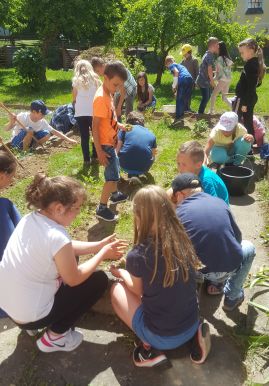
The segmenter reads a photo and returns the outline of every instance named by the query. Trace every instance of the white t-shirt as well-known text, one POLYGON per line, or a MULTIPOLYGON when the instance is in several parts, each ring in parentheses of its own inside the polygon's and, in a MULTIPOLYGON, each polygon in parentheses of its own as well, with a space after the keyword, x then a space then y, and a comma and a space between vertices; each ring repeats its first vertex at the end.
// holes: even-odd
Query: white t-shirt
POLYGON ((72 85, 76 88, 77 92, 75 107, 75 117, 86 116, 93 116, 93 101, 95 94, 97 90, 97 86, 93 84, 91 84, 88 88, 80 87, 72 85))
MULTIPOLYGON (((37 132, 42 130, 46 130, 50 131, 53 129, 49 124, 44 118, 36 122, 33 122, 30 118, 30 112, 22 112, 17 115, 18 120, 28 128, 32 128, 34 132, 37 132)), ((18 123, 14 126, 12 134, 12 139, 19 133, 22 128, 18 123)))
POLYGON ((0 265, 0 308, 4 309, 10 317, 16 321, 24 323, 36 321, 48 315, 54 303, 54 296, 62 282, 55 263, 54 258, 58 251, 67 244, 71 242, 70 238, 64 227, 51 220, 38 212, 32 212, 22 218, 12 234, 3 255, 0 265))

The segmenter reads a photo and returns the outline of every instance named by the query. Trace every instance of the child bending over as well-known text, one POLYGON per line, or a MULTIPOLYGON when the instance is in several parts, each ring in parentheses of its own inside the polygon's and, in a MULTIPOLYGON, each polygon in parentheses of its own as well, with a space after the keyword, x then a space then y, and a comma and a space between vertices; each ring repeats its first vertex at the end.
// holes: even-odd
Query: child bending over
POLYGON ((134 331, 142 342, 135 349, 133 355, 134 364, 139 367, 152 367, 168 360, 162 351, 177 348, 193 338, 193 349, 191 353, 191 360, 195 363, 199 364, 204 362, 210 350, 210 337, 208 324, 204 323, 200 324, 196 291, 195 270, 201 266, 191 243, 181 224, 178 220, 171 202, 163 189, 156 186, 149 186, 139 190, 136 194, 134 200, 134 248, 127 254, 126 269, 119 269, 112 266, 111 273, 122 281, 113 285, 111 291, 112 304, 116 313, 125 324, 134 331))

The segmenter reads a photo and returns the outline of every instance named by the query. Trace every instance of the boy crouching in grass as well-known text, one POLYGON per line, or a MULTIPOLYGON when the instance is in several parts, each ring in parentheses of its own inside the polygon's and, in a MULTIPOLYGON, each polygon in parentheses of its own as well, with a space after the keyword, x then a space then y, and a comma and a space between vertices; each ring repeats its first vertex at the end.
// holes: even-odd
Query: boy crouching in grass
POLYGON ((117 190, 117 183, 120 178, 120 169, 119 160, 116 151, 118 129, 125 130, 124 126, 117 122, 117 118, 113 100, 114 93, 123 85, 127 78, 127 72, 123 64, 118 61, 114 61, 107 64, 104 71, 104 79, 103 84, 96 92, 93 104, 93 136, 99 162, 105 167, 104 173, 105 179, 105 183, 101 194, 100 203, 97 208, 96 213, 97 217, 106 221, 115 221, 118 217, 107 207, 108 199, 115 203, 126 201, 127 196, 117 190))
POLYGON ((36 100, 31 103, 30 111, 26 112, 22 112, 17 115, 13 114, 10 114, 9 119, 9 123, 5 127, 6 132, 13 129, 11 141, 11 146, 20 150, 27 151, 34 145, 34 141, 39 145, 43 145, 50 137, 50 135, 54 135, 60 138, 68 141, 70 143, 75 144, 78 142, 75 140, 67 137, 67 136, 50 126, 48 122, 43 118, 50 112, 42 100, 36 100))

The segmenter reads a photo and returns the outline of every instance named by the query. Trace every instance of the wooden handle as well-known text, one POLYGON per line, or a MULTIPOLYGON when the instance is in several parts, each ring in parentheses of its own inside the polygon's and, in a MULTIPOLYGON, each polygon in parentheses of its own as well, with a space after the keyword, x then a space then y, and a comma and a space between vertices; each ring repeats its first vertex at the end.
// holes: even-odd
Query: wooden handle
POLYGON ((8 153, 9 153, 20 167, 24 169, 24 167, 18 160, 12 152, 8 147, 3 141, 1 137, 0 138, 0 142, 8 153))

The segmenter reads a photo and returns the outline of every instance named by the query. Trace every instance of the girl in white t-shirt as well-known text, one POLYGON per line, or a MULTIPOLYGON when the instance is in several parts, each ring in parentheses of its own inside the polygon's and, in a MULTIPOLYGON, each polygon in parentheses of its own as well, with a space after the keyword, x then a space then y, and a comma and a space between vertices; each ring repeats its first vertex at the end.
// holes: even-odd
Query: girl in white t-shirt
POLYGON ((78 318, 92 306, 103 294, 107 287, 107 277, 103 271, 96 271, 97 266, 105 259, 116 260, 122 256, 126 245, 123 241, 115 239, 115 234, 97 242, 72 241, 65 228, 69 226, 79 213, 80 209, 86 198, 85 190, 79 182, 69 177, 64 176, 49 178, 42 174, 37 174, 31 184, 26 191, 26 198, 29 208, 34 207, 36 210, 23 217, 12 234, 3 255, 0 265, 0 307, 23 329, 28 330, 29 334, 34 335, 38 329, 48 328, 41 338, 37 340, 37 346, 42 352, 70 351, 76 348, 83 340, 83 335, 79 332, 71 329, 78 318), (77 266, 76 256, 94 254, 94 256, 77 266))
MULTIPOLYGON (((91 163, 89 147, 90 135, 90 131, 92 127, 93 105, 93 100, 97 89, 101 84, 99 77, 94 71, 92 66, 89 61, 85 60, 80 60, 75 64, 74 71, 74 76, 72 82, 73 89, 72 92, 73 98, 73 102, 75 106, 75 117, 77 121, 79 128, 81 136, 81 145, 83 156, 85 166, 91 163)), ((97 158, 96 150, 93 143, 92 150, 92 158, 97 158)))
POLYGON ((214 114, 215 105, 216 99, 220 92, 222 96, 222 100, 229 106, 230 110, 232 106, 227 97, 231 81, 231 70, 233 63, 230 57, 225 42, 219 42, 219 55, 216 61, 216 73, 214 78, 217 82, 217 83, 212 93, 211 97, 211 101, 210 114, 214 114))

